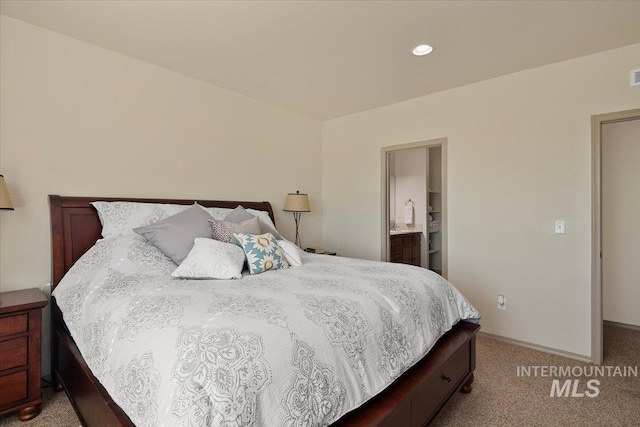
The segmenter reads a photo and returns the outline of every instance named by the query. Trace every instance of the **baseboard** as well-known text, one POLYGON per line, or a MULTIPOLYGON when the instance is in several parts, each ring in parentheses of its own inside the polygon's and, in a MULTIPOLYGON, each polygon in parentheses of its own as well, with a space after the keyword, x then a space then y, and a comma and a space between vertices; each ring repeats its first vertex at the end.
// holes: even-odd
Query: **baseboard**
POLYGON ((636 331, 640 331, 640 326, 636 325, 629 324, 612 321, 603 320, 603 324, 607 326, 617 327, 619 328, 628 329, 636 331))
POLYGON ((480 336, 515 345, 563 357, 587 363, 591 363, 591 357, 549 347, 537 344, 492 334, 481 331, 477 333, 480 336))

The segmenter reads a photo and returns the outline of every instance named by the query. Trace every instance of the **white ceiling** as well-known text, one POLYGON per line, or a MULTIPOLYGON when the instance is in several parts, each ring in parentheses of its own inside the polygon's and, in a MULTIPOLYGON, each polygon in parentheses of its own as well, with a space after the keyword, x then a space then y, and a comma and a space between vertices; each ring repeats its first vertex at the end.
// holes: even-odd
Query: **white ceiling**
POLYGON ((270 2, 216 1, 1 1, 1 13, 121 53, 308 116, 325 120, 543 65, 640 42, 640 1, 391 1, 274 1, 270 2), (433 53, 424 57, 414 57, 410 50, 420 42, 434 45, 433 53))

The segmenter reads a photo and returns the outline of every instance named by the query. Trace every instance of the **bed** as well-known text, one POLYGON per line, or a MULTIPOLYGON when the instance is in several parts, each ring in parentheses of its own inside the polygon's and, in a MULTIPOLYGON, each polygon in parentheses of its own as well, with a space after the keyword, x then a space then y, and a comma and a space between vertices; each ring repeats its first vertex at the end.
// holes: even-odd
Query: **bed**
MULTIPOLYGON (((340 426, 421 426, 430 424, 450 398, 458 391, 467 393, 471 391, 475 366, 475 336, 481 326, 476 322, 460 321, 441 337, 424 357, 403 373, 381 392, 367 397, 366 401, 333 421, 331 425, 340 426)), ((71 334, 54 295, 52 299, 52 372, 57 391, 64 390, 84 425, 93 426, 133 426, 131 419, 93 374, 71 334)), ((193 204, 194 200, 139 199, 49 196, 51 220, 52 244, 52 287, 54 291, 65 275, 82 255, 89 251, 101 237, 102 226, 97 213, 91 203, 95 201, 120 201, 188 205, 193 204)), ((239 203, 246 208, 267 212, 273 221, 273 212, 269 202, 223 201, 196 200, 202 207, 234 209, 239 203)), ((331 257, 316 254, 309 264, 317 263, 321 266, 331 257)), ((288 424, 296 425, 295 419, 288 424)))

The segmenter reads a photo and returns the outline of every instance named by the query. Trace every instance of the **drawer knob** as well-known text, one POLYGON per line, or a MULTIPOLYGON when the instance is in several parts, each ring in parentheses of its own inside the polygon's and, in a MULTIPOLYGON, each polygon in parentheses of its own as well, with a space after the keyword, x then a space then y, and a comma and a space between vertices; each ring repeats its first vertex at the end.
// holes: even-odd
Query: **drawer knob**
POLYGON ((442 379, 448 382, 451 382, 451 378, 448 376, 442 375, 442 379))

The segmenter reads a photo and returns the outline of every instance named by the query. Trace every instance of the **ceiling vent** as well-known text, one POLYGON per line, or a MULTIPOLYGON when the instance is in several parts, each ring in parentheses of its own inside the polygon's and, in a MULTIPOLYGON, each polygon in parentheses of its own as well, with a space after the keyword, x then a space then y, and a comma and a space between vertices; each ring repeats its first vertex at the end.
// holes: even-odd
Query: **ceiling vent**
POLYGON ((640 86, 640 69, 635 69, 630 71, 630 86, 640 86))

